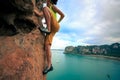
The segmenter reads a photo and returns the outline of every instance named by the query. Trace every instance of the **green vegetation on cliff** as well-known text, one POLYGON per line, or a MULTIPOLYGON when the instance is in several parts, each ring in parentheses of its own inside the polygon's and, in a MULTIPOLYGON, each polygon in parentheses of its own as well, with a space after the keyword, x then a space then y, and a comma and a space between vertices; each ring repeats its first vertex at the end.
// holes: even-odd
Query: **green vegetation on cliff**
POLYGON ((64 51, 64 53, 70 53, 77 54, 90 55, 104 55, 109 56, 120 57, 120 43, 114 43, 110 45, 101 45, 97 46, 99 45, 84 46, 79 46, 75 47, 71 46, 67 46, 64 51))

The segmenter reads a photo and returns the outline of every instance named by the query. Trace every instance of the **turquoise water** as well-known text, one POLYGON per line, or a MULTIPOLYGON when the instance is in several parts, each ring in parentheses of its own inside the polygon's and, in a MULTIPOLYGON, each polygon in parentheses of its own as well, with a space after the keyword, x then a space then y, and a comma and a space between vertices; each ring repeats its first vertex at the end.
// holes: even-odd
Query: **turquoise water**
POLYGON ((52 50, 52 59, 54 70, 52 72, 48 73, 47 78, 47 80, 120 80, 120 61, 107 59, 103 58, 92 57, 90 56, 85 56, 69 54, 63 54, 63 51, 61 50, 52 50))

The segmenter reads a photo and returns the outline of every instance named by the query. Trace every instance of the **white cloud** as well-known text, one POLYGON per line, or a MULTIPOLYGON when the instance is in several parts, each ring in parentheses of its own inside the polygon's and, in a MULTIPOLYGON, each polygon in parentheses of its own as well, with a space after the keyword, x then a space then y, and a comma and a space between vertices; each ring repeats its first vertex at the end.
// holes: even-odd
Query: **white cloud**
POLYGON ((59 5, 65 13, 65 17, 61 24, 61 25, 63 32, 64 33, 58 33, 55 37, 53 43, 52 48, 64 48, 65 46, 72 45, 76 46, 77 45, 81 45, 98 44, 105 44, 109 43, 118 42, 120 41, 120 26, 119 28, 120 22, 120 0, 79 0, 73 1, 75 0, 70 0, 68 4, 67 2, 69 1, 65 0, 59 0, 64 3, 60 3, 59 5))
POLYGON ((89 44, 85 42, 92 39, 90 38, 92 37, 81 38, 81 39, 77 36, 79 35, 73 34, 60 34, 58 33, 54 38, 53 40, 52 49, 63 49, 67 46, 72 46, 85 45, 89 45, 89 44))
POLYGON ((52 49, 64 49, 66 46, 73 45, 73 43, 70 37, 72 37, 70 35, 66 34, 61 34, 60 36, 59 32, 54 38, 53 40, 52 49))
POLYGON ((84 4, 85 10, 84 8, 81 14, 82 19, 88 21, 94 20, 93 19, 96 14, 96 7, 95 0, 84 0, 84 4))
POLYGON ((119 6, 120 8, 120 0, 102 0, 100 1, 99 2, 100 6, 98 7, 101 7, 101 13, 100 11, 101 17, 101 18, 103 21, 106 20, 112 20, 113 21, 119 18, 120 20, 120 14, 119 16, 120 10, 119 6))
POLYGON ((52 48, 53 49, 64 49, 66 45, 67 46, 69 43, 70 45, 70 42, 65 40, 60 39, 56 37, 55 37, 53 41, 52 48))
POLYGON ((120 37, 116 38, 115 38, 111 36, 112 37, 105 38, 105 41, 108 41, 108 43, 115 42, 120 42, 120 37))

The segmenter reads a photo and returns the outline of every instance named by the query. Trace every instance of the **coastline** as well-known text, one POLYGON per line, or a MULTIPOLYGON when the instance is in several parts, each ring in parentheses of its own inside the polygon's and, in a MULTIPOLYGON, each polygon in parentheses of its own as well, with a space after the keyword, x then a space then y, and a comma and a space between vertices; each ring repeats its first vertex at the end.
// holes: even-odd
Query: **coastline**
POLYGON ((90 56, 94 57, 103 58, 114 60, 116 60, 120 61, 120 57, 107 56, 101 55, 84 55, 86 56, 90 56))

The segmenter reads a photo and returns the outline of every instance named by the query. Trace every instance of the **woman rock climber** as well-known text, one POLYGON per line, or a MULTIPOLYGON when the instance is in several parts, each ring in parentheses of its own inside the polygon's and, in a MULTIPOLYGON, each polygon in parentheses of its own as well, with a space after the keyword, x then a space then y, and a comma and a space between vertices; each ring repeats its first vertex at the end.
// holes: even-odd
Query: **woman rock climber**
POLYGON ((43 74, 47 74, 48 72, 53 70, 51 58, 51 48, 53 37, 55 36, 56 32, 58 32, 60 27, 59 22, 61 22, 61 21, 64 17, 64 15, 62 11, 55 6, 56 5, 58 0, 47 0, 47 4, 48 8, 47 6, 47 11, 43 11, 45 15, 45 12, 48 12, 50 14, 46 16, 50 16, 48 17, 45 16, 45 18, 48 30, 49 34, 46 35, 45 43, 45 47, 47 60, 47 67, 44 69, 43 74), (56 16, 57 12, 60 16, 60 18, 59 18, 57 22, 57 14, 56 16))

